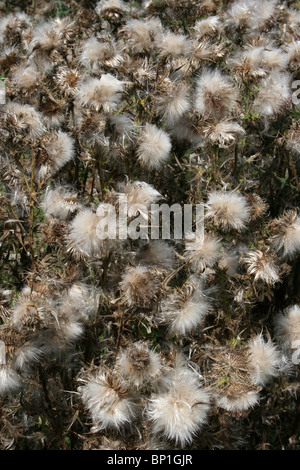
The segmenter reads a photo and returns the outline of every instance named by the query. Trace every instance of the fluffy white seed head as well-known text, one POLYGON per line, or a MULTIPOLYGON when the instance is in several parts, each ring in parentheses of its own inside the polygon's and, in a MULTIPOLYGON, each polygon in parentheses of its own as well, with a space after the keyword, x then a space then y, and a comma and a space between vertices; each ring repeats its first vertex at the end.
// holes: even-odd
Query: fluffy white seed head
POLYGON ((169 56, 173 58, 180 56, 185 56, 189 53, 190 49, 190 45, 189 41, 187 37, 181 34, 176 34, 170 31, 166 31, 168 32, 163 33, 161 37, 160 44, 160 52, 162 56, 169 56))
POLYGON ((276 332, 278 337, 282 343, 288 347, 293 348, 299 348, 300 344, 300 307, 296 304, 287 308, 284 314, 280 315, 276 320, 276 332))
POLYGON ((221 255, 221 244, 219 240, 208 232, 202 234, 188 233, 185 236, 185 255, 187 259, 191 263, 191 267, 195 272, 199 271, 203 271, 207 267, 212 267, 217 261, 221 255))
POLYGON ((172 82, 170 81, 163 94, 159 96, 156 100, 157 108, 157 112, 162 118, 168 126, 173 126, 190 108, 190 103, 189 90, 186 84, 181 82, 172 82))
POLYGON ((74 319, 70 319, 66 317, 61 319, 56 323, 54 324, 56 337, 58 341, 58 351, 63 347, 69 346, 72 344, 77 342, 84 333, 84 328, 81 322, 74 319))
POLYGON ((227 24, 236 28, 240 27, 244 27, 248 28, 252 30, 258 30, 262 29, 268 20, 272 18, 275 13, 276 3, 277 5, 277 0, 235 0, 227 11, 227 24))
POLYGON ((45 130, 43 123, 43 118, 41 113, 37 111, 34 107, 26 104, 22 104, 15 102, 9 102, 5 107, 6 119, 10 124, 12 126, 12 130, 16 132, 18 131, 25 134, 31 139, 33 139, 44 134, 45 130))
POLYGON ((80 208, 80 206, 77 200, 77 194, 70 191, 63 187, 60 186, 53 189, 47 188, 41 207, 44 212, 45 216, 48 220, 52 218, 56 218, 60 220, 65 220, 73 213, 80 208))
POLYGON ((137 342, 130 345, 118 356, 116 364, 117 369, 125 378, 138 387, 158 377, 161 371, 161 361, 159 355, 149 348, 147 344, 142 342, 137 342))
POLYGON ((270 256, 269 256, 264 252, 260 250, 252 250, 254 251, 249 251, 242 255, 242 259, 246 266, 249 274, 254 276, 254 281, 261 280, 267 284, 271 285, 279 281, 280 279, 278 266, 275 263, 270 256))
POLYGON ((93 108, 97 111, 102 109, 106 114, 114 110, 120 101, 124 86, 124 82, 119 80, 110 74, 104 74, 99 78, 90 78, 82 82, 78 87, 76 95, 79 105, 93 108))
POLYGON ((222 23, 219 16, 215 15, 216 16, 210 16, 207 18, 200 20, 197 21, 194 26, 195 34, 199 39, 206 35, 210 35, 220 31, 222 28, 222 23))
MULTIPOLYGON (((3 16, 0 20, 0 43, 5 43, 10 42, 9 38, 12 32, 14 32, 19 35, 23 31, 30 29, 31 25, 31 21, 29 16, 23 12, 16 12, 18 13, 10 14, 3 16)), ((11 38, 15 39, 14 34, 11 38)))
POLYGON ((280 218, 272 221, 271 225, 272 229, 272 235, 270 239, 271 246, 278 252, 278 254, 284 258, 293 258, 300 250, 300 218, 295 211, 289 211, 284 215, 280 218))
POLYGON ((134 53, 138 53, 147 51, 151 51, 155 47, 160 44, 161 35, 163 30, 161 22, 159 18, 154 17, 149 19, 143 20, 133 19, 129 20, 123 28, 128 38, 128 44, 134 53))
POLYGON ((31 331, 35 331, 39 329, 43 329, 48 323, 48 314, 50 307, 50 303, 47 302, 46 299, 38 295, 30 295, 25 292, 20 295, 17 302, 12 309, 11 316, 11 320, 13 325, 17 330, 22 332, 31 331))
POLYGON ((145 307, 155 300, 160 292, 160 281, 155 270, 149 268, 149 267, 140 265, 133 267, 128 267, 122 276, 122 279, 120 283, 120 288, 125 301, 130 306, 136 306, 145 307))
POLYGON ((134 404, 129 394, 126 386, 117 378, 113 376, 110 372, 100 370, 95 374, 85 379, 82 379, 83 385, 78 388, 80 395, 85 407, 88 411, 94 424, 93 431, 96 432, 103 429, 112 429, 119 430, 131 421, 134 415, 134 404))
POLYGON ((266 78, 263 78, 259 84, 259 91, 253 103, 253 110, 262 116, 267 117, 273 117, 281 113, 290 104, 291 96, 291 88, 290 84, 291 80, 291 75, 286 72, 275 71, 270 73, 266 78))
POLYGON ((216 401, 217 406, 226 410, 233 413, 237 412, 246 411, 254 407, 259 401, 259 393, 255 391, 251 390, 252 391, 245 392, 236 397, 222 396, 217 396, 216 401))
POLYGON ((290 68, 293 70, 297 70, 299 66, 300 50, 300 40, 297 40, 293 39, 292 41, 285 45, 285 50, 288 56, 290 68))
POLYGON ((232 276, 237 273, 239 265, 239 258, 237 253, 233 250, 225 250, 225 249, 220 252, 222 253, 220 259, 218 263, 219 268, 224 269, 226 272, 228 276, 232 276))
POLYGON ((170 333, 184 336, 195 330, 203 325, 206 316, 209 312, 211 308, 211 300, 206 296, 201 283, 197 283, 193 288, 191 292, 185 291, 176 291, 164 299, 161 304, 160 311, 160 315, 162 322, 167 324, 169 327, 170 333))
POLYGON ((289 58, 288 54, 281 49, 271 48, 270 48, 263 51, 262 63, 263 65, 266 69, 270 69, 285 70, 287 67, 289 62, 289 58))
POLYGON ((232 144, 236 142, 238 138, 246 133, 245 129, 236 122, 228 119, 224 119, 215 123, 211 123, 207 125, 203 128, 203 132, 206 139, 210 140, 213 144, 217 144, 220 148, 225 148, 232 144))
POLYGON ((37 49, 41 49, 44 51, 48 52, 59 47, 62 37, 62 32, 60 28, 57 28, 57 23, 52 21, 48 21, 50 22, 45 22, 38 24, 34 30, 32 41, 29 45, 29 51, 31 52, 37 49))
POLYGON ((36 88, 40 79, 40 75, 39 73, 33 66, 29 65, 22 65, 15 70, 12 75, 12 80, 16 85, 22 89, 26 90, 30 90, 36 88))
POLYGON ((94 287, 86 285, 87 284, 77 282, 72 285, 68 290, 62 302, 61 309, 68 318, 73 319, 79 321, 87 321, 95 319, 98 310, 100 294, 94 287))
POLYGON ((29 369, 30 365, 38 363, 41 360, 43 353, 40 349, 30 344, 26 344, 19 348, 15 352, 13 362, 14 369, 16 369, 16 371, 25 372, 29 369))
POLYGON ((146 124, 146 125, 139 139, 139 143, 137 151, 138 159, 141 164, 146 167, 150 169, 158 169, 168 160, 170 156, 171 146, 171 141, 169 135, 164 131, 160 129, 154 124, 146 124))
POLYGON ((100 256, 101 251, 101 241, 97 235, 97 231, 96 229, 99 222, 99 217, 92 210, 87 208, 79 212, 72 221, 70 225, 69 238, 69 249, 80 255, 85 256, 100 256))
POLYGON ((132 141, 137 132, 137 126, 132 117, 126 114, 120 115, 111 115, 108 117, 108 121, 113 134, 114 139, 119 141, 124 148, 127 142, 132 141))
POLYGON ((18 375, 17 372, 12 369, 7 365, 0 365, 0 396, 2 396, 8 394, 13 393, 18 390, 21 385, 21 383, 18 375))
POLYGON ((105 65, 116 65, 122 60, 122 56, 121 56, 116 44, 113 40, 108 41, 104 40, 100 40, 96 37, 92 37, 83 42, 82 50, 79 59, 80 63, 96 71, 98 67, 105 65))
POLYGON ((66 132, 60 130, 56 132, 45 137, 44 147, 46 154, 47 158, 46 163, 42 163, 39 168, 37 173, 39 178, 47 178, 52 175, 59 171, 65 165, 73 159, 75 153, 74 146, 74 139, 69 136, 66 132))
POLYGON ((119 11, 125 11, 128 9, 126 4, 121 0, 100 0, 96 5, 95 10, 97 14, 101 16, 101 14, 106 12, 110 10, 119 11))
POLYGON ((212 219, 214 224, 225 229, 231 229, 242 230, 244 227, 250 216, 250 210, 245 197, 235 192, 218 191, 214 191, 209 194, 207 205, 208 210, 206 214, 207 217, 212 219))
POLYGON ((243 79, 254 78, 260 78, 266 76, 266 72, 263 66, 263 60, 264 46, 250 46, 239 51, 231 57, 228 58, 226 62, 231 68, 234 72, 243 77, 243 79))
POLYGON ((213 70, 205 69, 196 81, 195 102, 195 108, 200 114, 213 116, 214 117, 222 117, 232 113, 237 110, 238 104, 238 93, 230 78, 225 75, 218 69, 213 70))
POLYGON ((148 415, 152 423, 152 433, 162 433, 166 439, 173 440, 182 446, 191 443, 196 433, 200 431, 207 419, 207 415, 210 407, 210 399, 209 395, 205 389, 201 388, 197 375, 183 366, 175 375, 170 382, 167 390, 162 393, 153 395, 150 398, 148 408, 148 415))
POLYGON ((264 385, 271 377, 275 376, 278 370, 279 360, 279 355, 277 350, 275 346, 271 340, 265 341, 261 335, 258 335, 250 341, 249 347, 249 362, 250 372, 253 379, 256 384, 260 385, 264 385))
POLYGON ((248 410, 258 402, 259 396, 260 386, 255 383, 251 374, 251 369, 249 361, 249 352, 247 348, 225 347, 218 347, 217 349, 213 348, 210 355, 211 361, 210 365, 206 373, 210 381, 214 392, 214 396, 217 406, 226 410, 232 413, 239 413, 248 410))
POLYGON ((148 183, 141 181, 129 181, 119 185, 119 191, 116 195, 120 210, 123 214, 127 215, 131 218, 136 216, 140 214, 146 218, 147 218, 147 211, 150 209, 151 205, 164 198, 153 186, 148 183))

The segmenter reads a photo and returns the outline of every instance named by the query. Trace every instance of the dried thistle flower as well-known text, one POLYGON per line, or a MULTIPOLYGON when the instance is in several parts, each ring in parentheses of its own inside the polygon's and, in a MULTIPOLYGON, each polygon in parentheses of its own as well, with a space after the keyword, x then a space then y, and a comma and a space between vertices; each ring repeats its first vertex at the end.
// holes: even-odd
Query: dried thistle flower
POLYGON ((240 27, 241 28, 246 27, 253 30, 261 30, 265 26, 266 22, 270 20, 274 15, 276 10, 277 0, 235 0, 227 11, 227 24, 236 28, 240 27))
POLYGON ((190 108, 189 90, 187 84, 180 82, 173 82, 169 80, 165 82, 163 88, 159 94, 155 99, 157 107, 157 112, 162 118, 168 126, 171 126, 183 116, 190 108))
POLYGON ((41 207, 47 219, 56 218, 60 220, 65 220, 72 214, 77 211, 80 207, 77 198, 77 194, 72 192, 65 188, 61 186, 51 189, 47 187, 43 201, 41 207))
POLYGON ((279 269, 275 263, 265 251, 257 250, 247 251, 242 257, 242 260, 246 266, 248 274, 254 276, 254 281, 260 280, 270 285, 274 284, 280 280, 279 269))
POLYGON ((83 384, 78 389, 85 407, 89 412, 94 425, 91 431, 96 432, 103 429, 111 428, 118 431, 131 422, 135 413, 135 404, 126 385, 110 371, 100 369, 95 373, 79 379, 83 384))
POLYGON ((207 372, 208 379, 213 389, 217 406, 233 413, 241 412, 249 410, 258 403, 260 387, 254 383, 251 375, 249 363, 249 353, 247 349, 243 348, 237 349, 224 347, 220 347, 210 353, 211 363, 207 372))
POLYGON ((210 396, 206 390, 202 388, 197 375, 189 369, 183 364, 177 364, 165 390, 151 396, 148 405, 147 413, 152 424, 152 432, 156 434, 161 432, 167 439, 174 440, 176 444, 183 446, 192 442, 195 435, 199 432, 206 421, 208 412, 210 408, 210 396))
POLYGON ((124 298, 124 299, 129 306, 140 307, 145 307, 151 305, 151 303, 157 299, 161 291, 161 281, 156 270, 145 266, 140 265, 135 267, 128 267, 123 274, 120 284, 120 289, 124 298))
POLYGON ((94 71, 104 66, 112 66, 116 67, 123 59, 117 43, 112 39, 108 40, 104 38, 91 37, 83 43, 82 50, 79 59, 80 63, 85 66, 89 67, 94 71))
POLYGON ((30 61, 34 63, 38 70, 42 73, 50 72, 56 64, 61 62, 62 58, 60 54, 60 50, 63 43, 69 39, 73 24, 69 18, 56 18, 55 20, 44 22, 36 26, 33 32, 33 36, 28 48, 30 61))
POLYGON ((297 304, 289 306, 285 311, 284 314, 279 315, 276 319, 276 332, 278 337, 283 344, 291 348, 299 347, 300 341, 300 308, 297 304))
POLYGON ((207 232, 198 234, 190 233, 186 234, 185 239, 185 256, 187 260, 191 265, 192 270, 196 272, 203 271, 207 267, 211 267, 217 262, 221 255, 221 245, 220 240, 211 234, 207 232))
POLYGON ((288 54, 281 49, 277 48, 268 48, 263 51, 263 66, 267 69, 272 70, 270 69, 275 69, 281 71, 286 69, 288 65, 289 61, 289 57, 288 54))
POLYGON ((286 257, 293 258, 300 249, 300 219, 298 216, 296 211, 292 210, 286 212, 283 216, 277 219, 272 220, 270 224, 271 235, 270 240, 271 247, 275 249, 281 257, 286 257))
POLYGON ((163 31, 162 25, 160 19, 157 17, 143 20, 133 19, 129 20, 123 28, 123 30, 126 35, 128 39, 128 46, 134 53, 149 52, 158 45, 163 31))
POLYGON ((0 23, 0 43, 14 45, 22 41, 22 37, 25 31, 31 29, 31 19, 26 13, 22 12, 17 12, 13 14, 9 14, 1 18, 0 23))
POLYGON ((238 94, 237 90, 234 86, 229 77, 226 76, 218 69, 211 70, 205 69, 196 81, 195 102, 195 109, 201 114, 216 117, 223 117, 236 111, 238 106, 238 94))
POLYGON ((96 5, 95 9, 96 13, 100 16, 104 15, 109 17, 110 18, 115 18, 117 19, 128 10, 128 8, 126 4, 121 0, 100 0, 96 5))
POLYGON ((143 214, 143 211, 145 208, 149 210, 152 204, 156 203, 164 197, 150 184, 143 181, 126 181, 128 182, 119 185, 119 191, 116 195, 117 197, 117 201, 120 207, 120 211, 125 212, 130 217, 135 217, 139 212, 147 218, 147 214, 143 214))
POLYGON ((292 125, 286 135, 286 140, 285 144, 288 150, 289 150, 295 155, 298 157, 300 154, 300 131, 298 121, 297 121, 292 124, 292 125))
POLYGON ((100 79, 94 78, 90 78, 82 82, 78 87, 76 95, 79 105, 91 107, 98 111, 102 108, 105 113, 109 113, 115 109, 121 98, 121 94, 123 91, 124 83, 110 74, 103 74, 100 79))
POLYGON ((246 133, 245 129, 240 126, 237 122, 232 121, 228 119, 223 120, 216 123, 208 124, 203 128, 203 131, 205 138, 210 140, 214 144, 216 144, 223 148, 227 147, 236 142, 237 138, 246 133))
POLYGON ((56 81, 57 85, 62 92, 64 96, 72 97, 76 94, 81 77, 80 71, 76 68, 71 68, 62 66, 58 70, 56 76, 56 81))
POLYGON ((232 276, 236 274, 238 270, 239 264, 239 259, 237 251, 236 251, 232 249, 223 249, 221 252, 221 256, 218 262, 218 267, 223 270, 225 270, 228 276, 232 276))
POLYGON ((292 70, 297 70, 299 67, 300 47, 300 40, 295 40, 293 37, 293 40, 286 45, 285 44, 285 49, 287 53, 289 61, 289 65, 292 70))
POLYGON ((75 119, 80 137, 84 143, 88 147, 93 147, 97 143, 102 142, 105 128, 106 124, 106 120, 102 114, 93 109, 87 109, 75 108, 75 119))
POLYGON ((290 105, 291 97, 291 89, 290 85, 291 77, 289 73, 285 72, 279 72, 275 71, 270 73, 267 77, 262 79, 259 85, 259 91, 253 103, 253 110, 261 115, 265 117, 273 117, 281 113, 290 105))
POLYGON ((92 286, 77 282, 72 285, 68 290, 66 294, 60 307, 61 311, 69 318, 78 321, 82 321, 86 322, 95 319, 98 312, 100 296, 100 292, 92 286))
POLYGON ((187 56, 190 51, 190 46, 189 41, 187 37, 183 35, 174 33, 170 31, 165 31, 162 35, 160 39, 160 55, 168 57, 175 58, 179 56, 187 56))
POLYGON ((15 102, 10 102, 5 105, 4 124, 6 128, 10 133, 11 136, 16 136, 16 138, 21 139, 25 134, 30 140, 42 135, 45 131, 42 119, 42 115, 32 106, 26 104, 22 104, 15 102))
POLYGON ((28 287, 24 288, 12 310, 11 318, 12 324, 19 332, 33 332, 40 329, 46 328, 51 320, 52 312, 51 304, 47 301, 45 296, 33 291, 28 287))
POLYGON ((227 59, 227 63, 236 74, 240 75, 244 79, 265 77, 267 73, 263 66, 263 54, 264 48, 261 46, 250 46, 237 52, 234 56, 227 59))
POLYGON ((12 75, 11 79, 15 86, 27 92, 32 92, 37 89, 39 85, 40 75, 38 71, 32 66, 23 64, 15 69, 12 75))
POLYGON ((208 210, 205 217, 212 219, 214 224, 225 229, 232 229, 240 230, 244 229, 246 223, 250 216, 250 210, 245 197, 235 192, 218 191, 214 191, 209 194, 207 205, 208 210))
POLYGON ((251 220, 255 221, 259 219, 266 214, 267 211, 269 207, 265 200, 261 198, 258 194, 250 194, 246 196, 247 202, 250 206, 251 220))
POLYGON ((43 119, 46 126, 49 130, 53 128, 57 129, 61 127, 65 121, 66 117, 66 101, 63 99, 58 99, 53 97, 53 96, 42 94, 41 99, 40 109, 43 115, 43 119))
POLYGON ((167 133, 159 128, 153 124, 146 124, 145 128, 139 138, 139 143, 137 151, 138 159, 141 164, 150 169, 159 169, 163 164, 163 163, 169 159, 171 148, 171 142, 169 137, 167 133))
POLYGON ((279 361, 279 355, 278 351, 275 346, 270 339, 266 343, 261 334, 254 337, 250 342, 248 346, 249 350, 249 365, 251 374, 255 383, 259 385, 265 385, 270 378, 276 375, 278 371, 279 361))
POLYGON ((15 370, 23 375, 29 371, 31 365, 39 363, 42 359, 43 355, 43 351, 39 348, 29 342, 29 343, 23 345, 19 347, 15 350, 14 355, 12 362, 13 367, 15 370))
POLYGON ((92 256, 101 257, 101 249, 102 243, 97 234, 97 226, 100 220, 96 213, 94 213, 90 208, 84 208, 75 217, 70 224, 69 232, 67 237, 68 241, 68 250, 72 252, 76 256, 88 257, 92 256))
POLYGON ((21 384, 19 376, 16 371, 9 367, 8 365, 4 364, 0 364, 0 396, 10 394, 16 391, 20 388, 21 384))
POLYGON ((206 316, 209 312, 211 308, 211 300, 206 294, 201 282, 190 281, 180 289, 176 290, 163 299, 160 306, 160 314, 161 321, 169 326, 169 330, 171 334, 176 334, 184 336, 194 331, 202 326, 206 316))
POLYGON ((161 372, 161 361, 159 355, 149 348, 146 343, 139 341, 130 345, 122 352, 118 356, 116 362, 116 368, 125 378, 138 387, 145 384, 150 381, 153 381, 161 372))
POLYGON ((14 47, 8 47, 1 51, 0 54, 0 70, 5 73, 10 72, 11 68, 17 66, 21 61, 20 56, 16 48, 14 47))
POLYGON ((73 159, 74 155, 74 140, 66 133, 60 130, 54 133, 48 134, 43 138, 42 144, 45 154, 42 154, 41 160, 42 160, 38 170, 38 177, 48 177, 59 171, 59 170, 71 160, 73 159))
POLYGON ((199 39, 203 37, 204 36, 210 35, 214 35, 222 30, 222 23, 219 16, 215 15, 216 16, 210 16, 204 19, 199 20, 195 23, 194 28, 195 34, 199 39))

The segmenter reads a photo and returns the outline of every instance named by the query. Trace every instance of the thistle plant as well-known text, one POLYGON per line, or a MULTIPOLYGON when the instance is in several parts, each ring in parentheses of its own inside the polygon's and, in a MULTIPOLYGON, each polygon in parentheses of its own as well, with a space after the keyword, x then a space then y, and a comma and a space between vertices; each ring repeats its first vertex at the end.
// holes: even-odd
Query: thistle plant
POLYGON ((299 449, 299 425, 295 410, 299 399, 300 295, 300 218, 299 214, 300 140, 297 89, 300 54, 300 11, 297 2, 246 0, 221 1, 171 0, 126 2, 118 0, 48 2, 45 6, 24 0, 21 6, 9 1, 0 3, 0 78, 5 86, 5 100, 0 105, 0 254, 0 449, 108 449, 119 450, 194 449, 299 449), (194 212, 190 226, 176 237, 178 214, 184 206, 202 207, 201 230, 194 212), (165 233, 161 208, 168 209, 172 228, 165 233))

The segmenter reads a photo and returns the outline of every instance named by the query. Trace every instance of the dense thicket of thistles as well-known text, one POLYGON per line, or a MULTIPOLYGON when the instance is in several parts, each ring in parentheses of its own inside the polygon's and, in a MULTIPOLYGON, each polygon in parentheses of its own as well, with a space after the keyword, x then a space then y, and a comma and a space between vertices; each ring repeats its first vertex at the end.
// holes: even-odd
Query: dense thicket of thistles
POLYGON ((0 449, 245 449, 297 449, 300 333, 300 224, 299 205, 300 173, 300 139, 298 85, 300 62, 300 12, 298 3, 275 0, 151 0, 131 2, 119 0, 44 2, 0 2, 0 385, 0 449))

